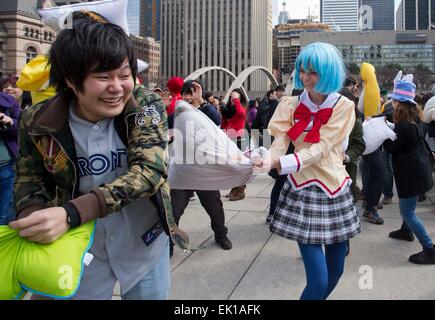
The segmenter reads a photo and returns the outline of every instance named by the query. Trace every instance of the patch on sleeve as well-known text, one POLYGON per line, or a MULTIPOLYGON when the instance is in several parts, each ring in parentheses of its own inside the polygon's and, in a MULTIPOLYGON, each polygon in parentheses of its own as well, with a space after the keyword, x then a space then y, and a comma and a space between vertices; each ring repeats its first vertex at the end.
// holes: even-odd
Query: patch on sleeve
POLYGON ((159 113, 156 109, 155 105, 146 105, 142 108, 142 112, 136 114, 135 121, 136 125, 142 127, 149 125, 157 126, 160 121, 161 121, 161 117, 159 113))

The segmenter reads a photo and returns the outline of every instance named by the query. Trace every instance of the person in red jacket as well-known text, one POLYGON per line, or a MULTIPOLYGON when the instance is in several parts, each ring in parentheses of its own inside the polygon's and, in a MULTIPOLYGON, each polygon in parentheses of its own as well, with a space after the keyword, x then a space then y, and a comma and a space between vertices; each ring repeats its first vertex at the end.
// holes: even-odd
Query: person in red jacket
MULTIPOLYGON (((230 99, 225 107, 221 109, 222 119, 221 124, 221 128, 225 130, 230 139, 237 143, 238 147, 242 150, 242 145, 246 145, 248 141, 245 129, 247 112, 247 99, 244 95, 241 89, 234 89, 231 94, 230 99)), ((234 187, 226 197, 231 201, 244 200, 246 185, 234 187)))
POLYGON ((167 82, 167 87, 170 92, 172 97, 170 105, 166 108, 167 116, 168 114, 168 123, 169 129, 173 129, 173 116, 175 108, 175 105, 178 100, 181 100, 181 89, 183 85, 184 81, 184 79, 179 77, 171 77, 167 82))

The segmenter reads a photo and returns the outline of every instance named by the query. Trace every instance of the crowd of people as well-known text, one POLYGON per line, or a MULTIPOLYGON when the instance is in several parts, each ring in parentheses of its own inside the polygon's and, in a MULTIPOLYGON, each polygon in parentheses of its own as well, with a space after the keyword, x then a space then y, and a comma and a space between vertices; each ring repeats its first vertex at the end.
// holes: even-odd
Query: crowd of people
MULTIPOLYGON (((60 31, 49 53, 50 79, 57 92, 57 96, 30 106, 29 93, 16 88, 17 76, 3 79, 0 101, 0 223, 19 231, 19 236, 36 243, 51 243, 70 230, 92 220, 97 219, 94 239, 90 250, 94 260, 85 267, 76 299, 110 299, 115 283, 119 280, 123 299, 168 299, 170 286, 170 258, 175 246, 189 249, 187 234, 177 226, 194 192, 209 216, 216 243, 224 250, 232 250, 220 190, 187 190, 171 188, 167 180, 167 147, 175 139, 171 134, 178 100, 186 102, 203 113, 243 151, 266 147, 270 153, 269 157, 252 158, 253 171, 268 173, 275 181, 270 197, 270 209, 265 220, 272 232, 298 243, 308 281, 300 299, 326 299, 337 285, 343 273, 351 239, 362 232, 356 206, 358 200, 363 201, 363 219, 375 224, 383 224, 379 209, 392 203, 395 182, 403 224, 399 230, 390 232, 390 237, 408 241, 419 240, 423 251, 410 256, 409 261, 418 264, 435 264, 435 247, 422 222, 415 214, 417 204, 432 187, 435 111, 435 100, 428 94, 417 98, 415 84, 409 75, 395 80, 393 93, 370 112, 359 107, 359 87, 366 84, 347 74, 338 48, 324 43, 313 43, 303 49, 295 62, 295 91, 286 96, 284 86, 278 86, 258 100, 249 100, 241 88, 234 89, 227 102, 207 91, 201 82, 174 77, 167 82, 166 88, 155 88, 153 92, 136 83, 137 62, 132 45, 124 31, 101 16, 77 11, 73 28, 60 31), (363 121, 370 121, 381 116, 396 135, 395 141, 387 140, 373 152, 365 154, 363 121), (362 187, 357 186, 358 167, 362 177, 362 187), (271 146, 265 143, 269 134, 273 137, 271 146)), ((230 201, 244 200, 246 185, 235 185, 227 196, 230 201)))

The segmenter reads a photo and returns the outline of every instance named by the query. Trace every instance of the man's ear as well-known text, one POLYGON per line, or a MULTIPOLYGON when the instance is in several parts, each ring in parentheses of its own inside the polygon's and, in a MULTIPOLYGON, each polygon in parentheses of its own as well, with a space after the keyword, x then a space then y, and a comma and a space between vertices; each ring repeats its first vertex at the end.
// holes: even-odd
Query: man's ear
POLYGON ((66 79, 65 80, 69 88, 73 91, 76 96, 77 96, 77 89, 76 87, 70 80, 66 79))

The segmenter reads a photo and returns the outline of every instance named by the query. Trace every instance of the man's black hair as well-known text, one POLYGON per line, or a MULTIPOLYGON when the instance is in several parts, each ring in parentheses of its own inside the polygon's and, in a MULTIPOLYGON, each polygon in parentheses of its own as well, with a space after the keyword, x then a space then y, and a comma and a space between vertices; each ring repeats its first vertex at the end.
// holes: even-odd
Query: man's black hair
POLYGON ((298 89, 294 88, 292 91, 291 96, 298 96, 302 94, 304 90, 302 89, 298 89))
POLYGON ((285 91, 285 87, 282 85, 278 85, 275 89, 275 91, 283 91, 284 92, 285 91))
POLYGON ((347 87, 352 85, 356 85, 358 83, 356 79, 352 76, 350 76, 345 79, 344 87, 347 87))
POLYGON ((122 66, 123 62, 127 59, 130 65, 134 82, 136 80, 137 68, 137 62, 130 39, 119 26, 109 23, 93 22, 83 19, 79 19, 74 22, 73 29, 64 29, 57 36, 49 52, 49 64, 51 65, 50 76, 50 83, 53 84, 58 92, 65 91, 68 87, 66 80, 70 81, 76 86, 79 91, 83 91, 83 83, 87 76, 92 72, 104 72, 114 70, 122 66))
POLYGON ((269 98, 270 98, 270 94, 271 96, 274 92, 275 93, 276 90, 269 90, 268 92, 267 90, 266 97, 269 98))
POLYGON ((208 103, 208 99, 213 96, 214 97, 213 93, 209 91, 207 91, 203 93, 203 99, 207 101, 208 103))
POLYGON ((197 80, 189 80, 184 82, 182 87, 181 90, 181 95, 186 94, 193 94, 193 83, 196 83, 200 85, 202 90, 204 91, 204 88, 202 84, 197 80))

